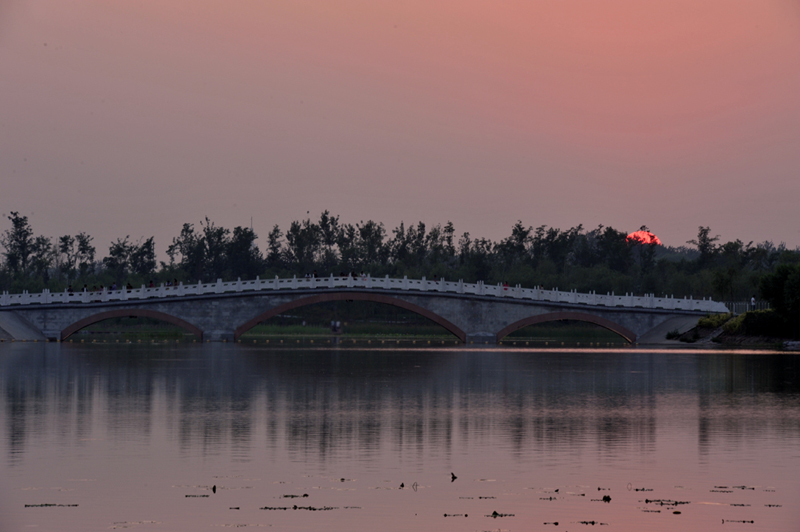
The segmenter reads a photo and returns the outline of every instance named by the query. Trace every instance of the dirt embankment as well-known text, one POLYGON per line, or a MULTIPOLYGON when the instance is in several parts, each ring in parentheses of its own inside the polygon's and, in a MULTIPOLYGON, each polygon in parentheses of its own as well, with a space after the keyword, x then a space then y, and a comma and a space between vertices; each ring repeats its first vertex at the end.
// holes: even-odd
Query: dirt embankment
POLYGON ((732 333, 726 332, 723 327, 711 328, 702 327, 698 326, 679 336, 677 340, 681 342, 699 347, 710 347, 716 345, 729 347, 776 348, 781 349, 800 350, 800 342, 788 341, 784 338, 765 336, 751 335, 732 333))

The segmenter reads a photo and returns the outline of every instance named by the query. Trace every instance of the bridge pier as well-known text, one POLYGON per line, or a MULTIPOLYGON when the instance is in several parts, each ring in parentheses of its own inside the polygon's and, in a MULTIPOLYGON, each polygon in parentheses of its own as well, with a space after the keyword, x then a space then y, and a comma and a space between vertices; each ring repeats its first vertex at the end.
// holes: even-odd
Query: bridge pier
POLYGON ((217 330, 211 330, 209 331, 203 331, 202 335, 203 341, 220 342, 235 342, 235 335, 233 331, 217 330))
POLYGON ((473 332, 471 333, 467 333, 465 341, 466 345, 497 345, 497 336, 495 333, 485 332, 473 332))

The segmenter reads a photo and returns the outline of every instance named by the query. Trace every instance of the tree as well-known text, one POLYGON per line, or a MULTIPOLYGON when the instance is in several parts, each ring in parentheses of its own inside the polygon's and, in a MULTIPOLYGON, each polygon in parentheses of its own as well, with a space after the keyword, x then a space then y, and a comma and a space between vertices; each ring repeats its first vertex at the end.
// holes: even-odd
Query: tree
POLYGON ((154 236, 131 246, 129 258, 129 267, 131 272, 137 275, 144 277, 150 276, 155 273, 156 261, 154 245, 154 236))
POLYGON ((286 255, 288 263, 294 263, 294 265, 307 273, 314 269, 316 259, 321 246, 321 232, 319 226, 308 219, 301 222, 293 221, 289 229, 286 233, 286 255))
POLYGON ((71 283, 74 278, 77 258, 78 254, 76 246, 76 241, 74 237, 69 235, 65 235, 58 238, 59 269, 66 278, 68 283, 71 283))
POLYGON ((781 263, 777 266, 775 271, 762 277, 759 288, 760 288, 761 297, 769 302, 771 307, 780 313, 794 319, 800 319, 800 263, 796 264, 781 263))
POLYGON ((283 234, 278 225, 276 223, 268 235, 267 256, 267 265, 271 268, 280 268, 283 264, 283 257, 284 255, 282 247, 282 242, 283 234))
POLYGON ((227 251, 229 243, 229 237, 230 231, 222 227, 217 227, 207 216, 204 223, 200 222, 203 230, 202 241, 204 248, 204 277, 214 280, 224 277, 225 270, 228 262, 227 251))
POLYGON ((263 267, 263 258, 258 248, 255 243, 257 237, 252 229, 238 226, 233 229, 232 237, 230 238, 226 252, 228 263, 228 268, 231 278, 251 279, 262 273, 263 267))
POLYGON ((6 266, 12 274, 16 276, 27 273, 28 268, 31 255, 33 251, 34 241, 33 231, 26 216, 20 216, 18 212, 12 211, 8 217, 12 224, 12 229, 5 230, 0 241, 5 249, 4 255, 6 256, 6 266))
POLYGON ((700 253, 700 262, 703 264, 707 264, 715 256, 717 249, 715 242, 719 240, 719 236, 710 237, 710 228, 701 226, 698 229, 698 238, 686 242, 689 244, 695 245, 700 253))
POLYGON ((91 243, 94 238, 81 231, 75 238, 77 245, 77 254, 78 268, 81 276, 87 276, 94 267, 96 249, 91 243))
POLYGON ((45 285, 50 281, 50 270, 54 264, 56 252, 53 246, 51 239, 43 236, 39 236, 35 238, 31 247, 31 272, 34 277, 41 279, 45 285))
POLYGON ((128 240, 130 235, 126 235, 124 239, 117 239, 116 242, 112 242, 109 248, 108 256, 103 259, 103 264, 107 271, 118 281, 123 282, 130 272, 129 263, 130 265, 130 259, 134 246, 128 240))
POLYGON ((179 236, 174 238, 171 245, 167 248, 167 253, 170 258, 170 264, 176 263, 176 257, 179 257, 177 264, 186 277, 193 280, 201 280, 204 272, 204 265, 205 251, 202 238, 195 233, 193 224, 188 223, 184 223, 179 236))

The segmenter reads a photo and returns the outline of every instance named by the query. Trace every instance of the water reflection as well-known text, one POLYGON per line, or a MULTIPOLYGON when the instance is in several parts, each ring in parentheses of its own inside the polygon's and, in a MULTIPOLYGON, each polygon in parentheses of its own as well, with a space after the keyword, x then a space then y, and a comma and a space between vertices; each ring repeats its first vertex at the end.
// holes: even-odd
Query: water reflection
POLYGON ((215 453, 228 444, 245 460, 257 426, 262 423, 269 442, 283 441, 291 457, 321 459, 354 449, 367 460, 385 444, 410 457, 426 452, 451 453, 454 447, 487 438, 520 459, 532 449, 596 447, 600 458, 612 459, 633 449, 638 453, 655 451, 658 427, 694 425, 700 454, 724 440, 726 444, 767 432, 798 434, 796 409, 800 386, 798 357, 789 355, 665 354, 660 353, 416 350, 273 350, 221 345, 183 346, 78 346, 38 344, 6 348, 0 359, 0 384, 3 388, 7 450, 12 463, 36 438, 55 438, 61 443, 79 446, 99 428, 108 438, 122 442, 149 441, 156 423, 172 434, 176 445, 185 452, 215 453))
POLYGON ((699 352, 456 350, 269 349, 239 345, 135 345, 5 344, 0 347, 0 529, 106 530, 119 524, 146 523, 155 530, 194 530, 205 527, 263 526, 281 530, 373 530, 377 521, 386 530, 528 530, 552 521, 547 530, 574 530, 581 521, 607 522, 610 530, 684 530, 706 532, 723 520, 756 520, 760 530, 796 530, 799 519, 795 473, 800 465, 800 357, 781 354, 734 354, 699 352), (676 515, 651 506, 632 486, 648 488, 647 498, 691 501, 679 526, 663 519, 676 515), (258 508, 287 506, 285 493, 310 494, 302 506, 339 508, 321 517, 315 512, 266 512, 258 508), (749 491, 716 490, 715 486, 746 485, 749 491), (492 512, 516 515, 496 522, 492 512), (606 493, 614 499, 609 505, 598 498, 606 493), (401 482, 420 490, 398 490, 401 482), (470 515, 458 521, 443 515, 470 515))

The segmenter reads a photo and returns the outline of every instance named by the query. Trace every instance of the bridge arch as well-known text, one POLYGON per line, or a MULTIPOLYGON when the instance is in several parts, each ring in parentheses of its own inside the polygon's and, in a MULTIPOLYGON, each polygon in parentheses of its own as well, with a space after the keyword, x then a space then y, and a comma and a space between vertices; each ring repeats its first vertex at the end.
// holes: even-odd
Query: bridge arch
POLYGON ((589 313, 581 312, 549 312, 522 319, 507 326, 497 333, 496 339, 498 343, 506 336, 511 333, 526 326, 553 321, 568 320, 580 321, 592 323, 607 329, 621 336, 631 343, 635 342, 637 335, 628 329, 616 323, 604 318, 589 313))
POLYGON ((102 312, 86 317, 72 324, 61 331, 61 340, 63 341, 73 334, 82 329, 97 322, 112 318, 131 317, 143 317, 155 319, 175 325, 182 328, 195 335, 198 339, 202 341, 203 333, 201 329, 184 320, 168 314, 154 310, 130 308, 131 309, 121 309, 102 312))
POLYGON ((387 304, 405 309, 420 315, 438 324, 456 336, 462 342, 466 342, 466 333, 460 328, 451 322, 425 308, 395 297, 379 294, 363 292, 337 292, 333 293, 319 294, 301 298, 277 306, 258 315, 236 329, 234 336, 235 342, 243 334, 259 323, 277 315, 296 308, 326 302, 348 300, 366 301, 387 304))

